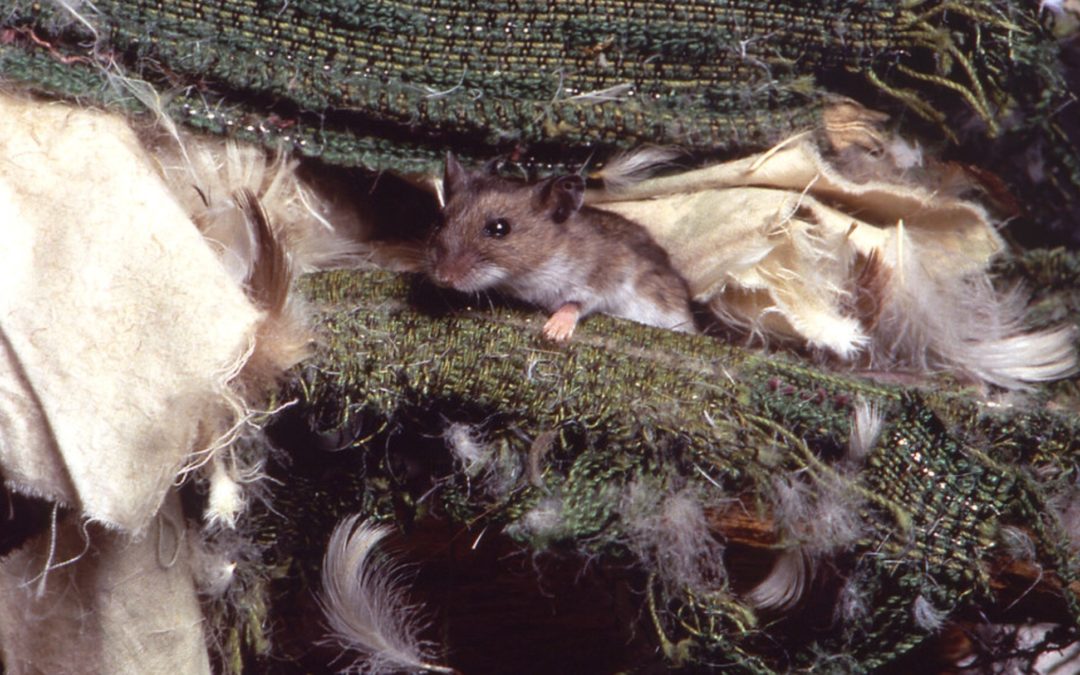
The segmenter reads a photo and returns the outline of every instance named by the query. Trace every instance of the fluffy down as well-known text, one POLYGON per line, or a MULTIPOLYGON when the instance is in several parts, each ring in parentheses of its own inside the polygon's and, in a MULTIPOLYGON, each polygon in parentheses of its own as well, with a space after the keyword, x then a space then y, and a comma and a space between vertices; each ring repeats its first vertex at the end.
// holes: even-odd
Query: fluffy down
POLYGON ((885 264, 876 267, 879 278, 870 281, 869 287, 876 289, 876 311, 867 319, 872 325, 873 346, 871 357, 877 367, 914 367, 925 371, 948 370, 965 372, 987 383, 1010 389, 1025 388, 1029 383, 1055 380, 1075 372, 1077 362, 1074 348, 1075 330, 1069 325, 1030 332, 1025 326, 1026 296, 1018 287, 1003 292, 994 288, 991 278, 983 271, 954 277, 938 271, 951 268, 949 256, 924 249, 900 226, 884 251, 885 264))

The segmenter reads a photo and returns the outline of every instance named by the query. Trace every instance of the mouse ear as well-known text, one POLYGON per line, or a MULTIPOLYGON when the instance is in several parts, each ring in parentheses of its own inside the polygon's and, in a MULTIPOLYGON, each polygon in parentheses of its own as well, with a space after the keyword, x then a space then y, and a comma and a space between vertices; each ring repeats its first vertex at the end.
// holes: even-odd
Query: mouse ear
POLYGON ((449 150, 446 155, 443 182, 444 197, 448 200, 451 195, 462 191, 466 188, 469 181, 469 173, 458 161, 449 150))
POLYGON ((583 204, 585 183, 583 178, 579 174, 561 176, 551 179, 546 185, 546 201, 550 207, 553 221, 557 223, 562 223, 579 210, 583 204))

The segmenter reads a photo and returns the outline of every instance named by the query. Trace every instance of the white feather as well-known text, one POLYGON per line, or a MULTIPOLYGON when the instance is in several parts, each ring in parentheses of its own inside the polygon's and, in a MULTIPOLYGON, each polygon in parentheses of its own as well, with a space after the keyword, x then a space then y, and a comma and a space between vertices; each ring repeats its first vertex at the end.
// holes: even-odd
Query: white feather
POLYGON ((865 622, 870 614, 871 608, 868 601, 870 595, 857 578, 850 578, 845 581, 838 595, 834 613, 835 618, 842 623, 856 624, 865 622))
POLYGON ((916 599, 912 608, 913 618, 917 626, 929 632, 935 632, 943 626, 948 616, 948 612, 939 609, 933 606, 930 601, 920 594, 916 599))
POLYGON ((1077 363, 1074 347, 1075 330, 1070 326, 1027 332, 1024 325, 1027 298, 1018 288, 1003 292, 996 290, 987 274, 981 271, 959 276, 950 273, 954 266, 943 251, 932 251, 920 246, 900 227, 883 253, 893 272, 881 305, 882 310, 874 331, 873 359, 877 367, 909 366, 928 371, 943 370, 966 372, 986 382, 1005 388, 1025 388, 1028 383, 1057 379, 1075 372, 1077 363))
POLYGON ((540 501, 536 506, 528 511, 521 520, 521 526, 527 532, 540 538, 557 536, 561 532, 563 525, 563 511, 564 505, 561 499, 557 497, 550 497, 540 501))
POLYGON ((399 570, 388 557, 374 555, 375 546, 390 532, 390 528, 361 522, 359 514, 341 520, 332 533, 324 560, 320 601, 331 630, 331 638, 343 648, 357 653, 356 660, 339 672, 376 674, 409 671, 455 672, 449 668, 432 664, 431 646, 417 637, 422 625, 417 606, 407 604, 399 579, 399 570))
POLYGON ((1030 535, 1022 529, 1014 526, 1007 525, 1001 528, 1000 536, 1010 557, 1014 560, 1033 561, 1037 559, 1037 551, 1036 546, 1030 535))
POLYGON ((204 517, 208 527, 234 528, 237 518, 244 509, 245 503, 243 492, 239 482, 230 475, 221 452, 214 454, 210 461, 211 472, 209 478, 210 489, 208 503, 204 517))
POLYGON ((801 480, 778 477, 773 480, 775 513, 776 521, 787 539, 800 543, 807 554, 814 556, 849 547, 862 536, 865 527, 859 516, 864 497, 849 486, 852 478, 837 475, 824 477, 812 484, 801 480))
POLYGON ((493 458, 493 453, 491 448, 483 442, 478 429, 472 425, 456 422, 447 426, 443 433, 443 437, 448 447, 467 475, 476 476, 486 468, 493 458))
POLYGON ((852 418, 848 455, 849 459, 860 462, 868 455, 876 443, 884 424, 884 418, 874 403, 869 403, 860 398, 856 403, 852 418))
POLYGON ((595 173, 594 177, 601 179, 607 191, 616 193, 629 187, 647 178, 658 170, 669 165, 684 153, 676 149, 654 146, 648 146, 614 156, 602 169, 595 173))
POLYGON ((54 4, 58 5, 72 15, 72 17, 84 25, 94 36, 95 41, 99 40, 100 35, 94 24, 83 14, 78 11, 84 7, 88 8, 95 14, 100 14, 99 10, 88 0, 52 0, 54 4))
POLYGON ((556 494, 542 499, 532 508, 525 512, 518 522, 508 525, 505 529, 506 533, 512 537, 525 537, 534 540, 534 548, 541 550, 549 543, 565 537, 567 533, 563 513, 565 504, 560 496, 556 494))
POLYGON ((633 96, 634 91, 632 83, 624 83, 601 89, 582 93, 568 97, 566 101, 574 101, 580 103, 600 103, 622 101, 633 96))
POLYGON ((849 548, 863 534, 864 526, 859 517, 863 497, 848 486, 853 478, 838 475, 824 477, 812 484, 801 480, 778 477, 774 479, 774 515, 785 540, 795 542, 795 546, 788 549, 778 558, 768 576, 748 593, 748 600, 759 608, 782 610, 791 608, 800 600, 815 572, 815 562, 819 557, 849 548))
POLYGON ((784 550, 774 562, 773 566, 767 577, 746 594, 745 600, 758 609, 783 611, 792 608, 804 594, 808 581, 813 575, 813 559, 809 557, 799 548, 784 550))
POLYGON ((191 547, 192 554, 191 559, 192 572, 196 586, 200 594, 212 598, 219 598, 225 595, 232 585, 237 566, 237 560, 221 551, 212 550, 207 542, 200 540, 198 536, 193 536, 191 547))
POLYGON ((1057 518, 1064 533, 1068 538, 1074 552, 1080 551, 1080 482, 1075 482, 1067 485, 1059 491, 1049 496, 1047 505, 1050 512, 1057 518))
POLYGON ((452 422, 443 430, 443 440, 470 483, 488 495, 500 499, 504 498, 517 485, 522 473, 522 458, 519 453, 509 452, 505 444, 490 442, 485 439, 479 427, 461 422, 452 422))
POLYGON ((898 136, 891 139, 886 145, 886 151, 896 168, 902 170, 906 170, 923 166, 925 162, 922 149, 920 145, 917 141, 910 142, 898 136))

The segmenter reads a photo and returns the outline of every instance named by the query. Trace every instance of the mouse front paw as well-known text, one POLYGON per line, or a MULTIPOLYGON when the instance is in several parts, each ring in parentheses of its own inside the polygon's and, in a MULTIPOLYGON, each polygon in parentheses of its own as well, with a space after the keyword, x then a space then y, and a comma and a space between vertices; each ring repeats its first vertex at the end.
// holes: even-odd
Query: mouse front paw
POLYGON ((580 306, 576 303, 566 303, 552 314, 544 325, 542 333, 545 338, 560 343, 568 341, 574 332, 580 313, 580 306))

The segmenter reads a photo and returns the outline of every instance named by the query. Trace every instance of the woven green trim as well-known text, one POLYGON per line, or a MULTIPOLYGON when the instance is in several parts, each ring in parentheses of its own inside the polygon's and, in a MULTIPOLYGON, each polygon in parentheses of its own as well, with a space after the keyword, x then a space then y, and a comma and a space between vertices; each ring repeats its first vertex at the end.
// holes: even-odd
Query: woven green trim
POLYGON ((1061 102, 1056 48, 1031 7, 1000 0, 915 2, 833 0, 817 3, 597 0, 587 3, 495 2, 443 0, 428 2, 287 2, 184 0, 106 0, 82 7, 97 36, 58 7, 18 0, 4 21, 11 32, 0 52, 7 73, 45 90, 78 95, 81 85, 52 76, 38 57, 64 58, 74 70, 115 58, 133 75, 174 93, 167 108, 173 116, 197 128, 286 146, 335 162, 405 170, 429 168, 445 145, 484 156, 522 144, 545 161, 581 160, 598 149, 660 142, 707 150, 762 147, 800 128, 813 127, 831 86, 846 81, 868 85, 952 135, 945 115, 965 109, 982 119, 993 136, 1010 110, 1020 108, 1047 120, 1061 102), (97 37, 96 52, 85 48, 97 37))
MULTIPOLYGON (((633 560, 620 502, 632 484, 658 495, 689 487, 701 495, 705 508, 719 507, 735 498, 767 515, 774 507, 777 476, 803 483, 814 495, 833 486, 861 505, 862 539, 830 553, 867 600, 870 614, 841 621, 808 643, 769 630, 724 584, 708 595, 651 582, 649 594, 668 657, 700 664, 735 664, 740 672, 768 672, 843 657, 868 668, 893 662, 929 635, 913 616, 918 601, 946 615, 990 601, 989 563, 1000 555, 1000 527, 1022 525, 1034 534, 1036 561, 1068 583, 1079 578, 1064 535, 1046 509, 1046 500, 1075 481, 1079 425, 1074 414, 986 408, 957 389, 932 394, 862 380, 735 348, 710 338, 675 334, 601 317, 591 317, 568 347, 554 350, 537 336, 542 317, 525 309, 448 307, 424 285, 383 273, 328 273, 305 279, 304 290, 321 304, 322 347, 284 394, 300 401, 289 415, 340 452, 313 457, 274 475, 285 483, 275 490, 274 507, 291 515, 284 523, 266 513, 252 515, 255 531, 270 532, 276 564, 289 561, 311 579, 320 541, 339 515, 356 511, 404 524, 416 518, 440 517, 477 530, 506 533, 534 550, 571 549, 624 565, 633 560), (853 471, 843 463, 853 404, 859 399, 875 403, 885 415, 886 429, 862 470, 853 471), (486 478, 471 474, 449 457, 441 436, 450 421, 477 425, 497 457, 486 478), (553 526, 538 528, 533 517, 554 500, 559 512, 553 526)), ((1068 596, 1069 612, 1080 617, 1075 598, 1068 596)))

